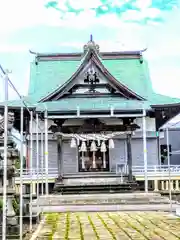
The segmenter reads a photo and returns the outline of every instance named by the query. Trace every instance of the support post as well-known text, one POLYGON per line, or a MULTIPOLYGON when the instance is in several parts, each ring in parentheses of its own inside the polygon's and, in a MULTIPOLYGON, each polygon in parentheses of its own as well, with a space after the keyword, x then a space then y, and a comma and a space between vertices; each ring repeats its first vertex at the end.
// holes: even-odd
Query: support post
POLYGON ((171 181, 171 175, 170 160, 170 154, 169 149, 170 151, 169 146, 169 131, 167 127, 166 129, 166 138, 167 152, 168 167, 168 169, 169 187, 169 192, 170 206, 170 212, 172 212, 172 196, 171 181))
POLYGON ((158 131, 158 156, 159 164, 161 167, 161 150, 160 137, 160 131, 158 131))
POLYGON ((147 166, 147 143, 146 128, 146 112, 147 111, 143 110, 143 146, 144 162, 144 169, 145 185, 145 192, 148 193, 148 181, 147 166))
POLYGON ((179 187, 179 180, 175 180, 175 190, 178 191, 180 190, 179 187))
POLYGON ((41 129, 41 172, 42 176, 41 174, 42 179, 41 184, 41 193, 43 196, 44 192, 44 146, 43 137, 43 133, 41 129))
POLYGON ((39 212, 39 120, 37 112, 36 114, 36 173, 37 189, 37 202, 38 214, 39 212))
POLYGON ((32 232, 32 200, 33 188, 32 177, 33 177, 32 173, 33 169, 32 170, 33 166, 32 162, 33 160, 33 155, 32 157, 33 151, 33 113, 31 110, 30 115, 30 177, 31 181, 30 186, 30 213, 29 217, 30 215, 29 224, 30 222, 29 227, 30 232, 32 232))
POLYGON ((50 194, 49 193, 48 178, 48 117, 47 110, 46 108, 44 116, 45 120, 45 163, 46 179, 45 187, 46 189, 46 195, 50 194))
POLYGON ((161 183, 161 190, 164 191, 165 189, 164 184, 164 180, 162 180, 161 183))
POLYGON ((131 134, 129 133, 127 133, 127 161, 129 172, 128 176, 129 180, 130 181, 134 180, 132 178, 132 155, 131 140, 131 134))
POLYGON ((154 190, 155 192, 159 191, 159 184, 157 183, 159 183, 157 179, 155 179, 154 182, 154 190))
POLYGON ((168 191, 169 189, 169 181, 166 180, 165 183, 165 190, 168 191))
POLYGON ((3 178, 3 182, 4 186, 3 187, 3 215, 2 232, 2 240, 6 240, 6 227, 7 205, 7 152, 8 154, 7 147, 7 141, 8 135, 7 131, 8 125, 8 79, 7 75, 5 75, 4 80, 4 84, 5 98, 4 115, 4 155, 3 178))
POLYGON ((20 240, 24 239, 23 238, 23 149, 24 151, 23 146, 23 128, 24 124, 23 119, 24 121, 23 114, 23 107, 21 107, 20 124, 20 137, 21 141, 20 152, 20 240))
POLYGON ((58 176, 62 176, 62 169, 63 171, 62 166, 62 136, 58 136, 57 139, 57 145, 58 157, 57 162, 58 160, 58 176))

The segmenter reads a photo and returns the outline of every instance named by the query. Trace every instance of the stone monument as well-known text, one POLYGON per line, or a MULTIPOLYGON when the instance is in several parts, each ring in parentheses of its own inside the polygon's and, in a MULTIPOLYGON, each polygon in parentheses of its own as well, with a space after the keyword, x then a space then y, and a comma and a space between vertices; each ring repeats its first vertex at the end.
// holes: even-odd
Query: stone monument
MULTIPOLYGON (((14 122, 14 113, 10 112, 8 114, 8 130, 7 151, 7 202, 6 223, 6 239, 14 239, 18 238, 19 234, 19 228, 18 217, 16 216, 15 201, 15 162, 18 156, 18 150, 16 149, 16 145, 13 139, 12 133, 11 133, 14 122)), ((1 115, 0 118, 0 197, 1 203, 3 200, 3 189, 4 185, 3 181, 4 169, 3 171, 4 151, 4 116, 1 115)), ((0 224, 0 236, 2 236, 2 217, 1 215, 0 224)), ((2 214, 2 210, 1 213, 2 214)))

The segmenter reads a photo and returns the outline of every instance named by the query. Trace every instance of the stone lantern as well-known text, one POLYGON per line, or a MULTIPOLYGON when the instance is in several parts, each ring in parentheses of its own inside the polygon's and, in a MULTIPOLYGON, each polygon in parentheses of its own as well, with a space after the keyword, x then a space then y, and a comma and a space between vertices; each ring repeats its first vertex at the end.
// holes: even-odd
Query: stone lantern
MULTIPOLYGON (((6 228, 6 239, 16 239, 19 235, 19 231, 18 218, 16 215, 15 210, 15 162, 18 156, 18 150, 16 149, 16 145, 14 142, 11 132, 13 126, 14 120, 14 113, 10 112, 9 114, 8 112, 8 126, 7 157, 7 181, 6 185, 7 189, 7 199, 6 228)), ((4 117, 0 115, 0 198, 2 202, 3 200, 3 186, 4 188, 3 178, 4 170, 3 172, 4 152, 4 117)), ((1 215, 0 224, 0 234, 2 237, 2 217, 1 215)))

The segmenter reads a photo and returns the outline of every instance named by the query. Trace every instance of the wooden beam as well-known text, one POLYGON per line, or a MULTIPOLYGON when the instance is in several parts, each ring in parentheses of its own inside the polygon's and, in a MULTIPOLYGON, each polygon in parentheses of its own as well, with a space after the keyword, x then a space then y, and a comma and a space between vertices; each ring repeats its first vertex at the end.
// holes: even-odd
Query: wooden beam
MULTIPOLYGON (((130 131, 128 130, 134 131, 139 128, 139 126, 135 124, 134 124, 130 126, 120 125, 106 125, 102 127, 100 126, 93 126, 95 127, 90 126, 85 128, 82 126, 63 126, 61 130, 62 133, 94 133, 109 132, 107 131, 114 132, 119 132, 130 131)), ((52 126, 54 127, 50 129, 54 132, 52 133, 58 133, 58 127, 52 126)))

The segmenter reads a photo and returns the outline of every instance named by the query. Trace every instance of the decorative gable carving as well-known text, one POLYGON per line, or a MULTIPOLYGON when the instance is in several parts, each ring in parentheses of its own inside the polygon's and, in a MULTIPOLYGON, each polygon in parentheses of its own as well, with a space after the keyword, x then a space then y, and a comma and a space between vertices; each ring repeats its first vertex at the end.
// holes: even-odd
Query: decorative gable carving
MULTIPOLYGON (((68 87, 64 93, 64 95, 69 96, 84 95, 88 96, 88 95, 92 96, 93 95, 101 95, 114 94, 114 93, 122 95, 118 90, 102 73, 97 67, 97 66, 90 61, 84 68, 76 77, 73 82, 74 83, 68 87)), ((57 100, 62 96, 59 96, 55 99, 57 100)))
POLYGON ((104 66, 100 59, 99 52, 99 48, 92 39, 92 35, 90 41, 84 47, 84 54, 83 60, 81 64, 78 69, 66 83, 58 88, 53 92, 40 101, 45 101, 58 100, 64 97, 69 97, 67 96, 75 97, 81 95, 89 96, 91 97, 97 95, 103 95, 107 96, 107 94, 111 96, 115 96, 122 97, 128 99, 145 100, 113 77, 104 66))

